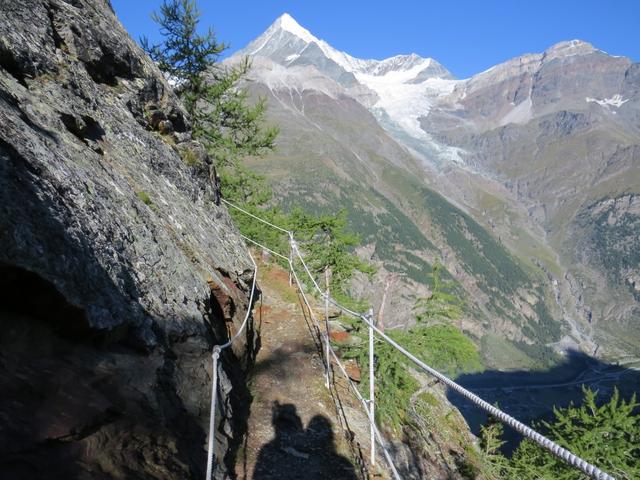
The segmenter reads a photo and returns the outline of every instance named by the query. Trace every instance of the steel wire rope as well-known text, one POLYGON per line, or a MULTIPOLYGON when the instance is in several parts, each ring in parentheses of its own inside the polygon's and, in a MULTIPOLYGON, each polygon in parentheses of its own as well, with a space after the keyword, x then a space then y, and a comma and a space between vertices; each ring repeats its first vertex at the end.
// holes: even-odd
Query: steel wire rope
MULTIPOLYGON (((332 298, 327 298, 333 305, 350 314, 359 318, 379 335, 384 340, 425 371, 441 381, 450 388, 469 400, 485 411, 544 448, 568 464, 578 469, 597 480, 615 480, 615 478, 547 438, 526 425, 490 404, 423 362, 392 339, 372 323, 363 315, 343 306, 332 298)), ((226 203, 268 225, 288 234, 290 239, 292 249, 295 253, 315 288, 322 297, 326 297, 326 293, 322 291, 311 273, 298 248, 295 240, 291 232, 268 222, 224 200, 226 203)), ((302 286, 290 260, 292 271, 301 290, 302 286)), ((305 295, 303 295, 307 304, 311 312, 311 309, 305 295)), ((318 329, 318 325, 314 317, 314 322, 318 329)))
POLYGON ((256 289, 256 283, 258 272, 258 267, 251 253, 249 251, 249 257, 254 267, 252 284, 250 296, 245 317, 238 331, 224 344, 214 346, 212 353, 212 385, 210 413, 207 458, 207 465, 206 480, 210 480, 213 472, 213 461, 215 446, 215 412, 217 400, 218 366, 221 351, 232 345, 235 340, 241 335, 245 328, 251 315, 253 302, 256 289))

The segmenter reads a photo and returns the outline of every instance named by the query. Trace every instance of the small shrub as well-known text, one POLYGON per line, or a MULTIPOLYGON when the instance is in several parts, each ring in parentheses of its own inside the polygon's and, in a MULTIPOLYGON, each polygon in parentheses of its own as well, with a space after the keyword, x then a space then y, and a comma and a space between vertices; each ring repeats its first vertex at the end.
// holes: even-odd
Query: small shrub
MULTIPOLYGON (((482 366, 477 348, 470 339, 454 326, 440 324, 432 326, 418 326, 406 332, 389 331, 389 336, 427 364, 438 370, 453 376, 459 373, 468 373, 482 370, 482 366)), ((378 419, 392 429, 397 430, 407 422, 407 413, 413 394, 419 389, 419 384, 408 369, 413 363, 387 342, 377 342, 375 349, 376 359, 376 409, 378 419)), ((368 370, 368 350, 363 342, 362 346, 357 346, 359 363, 363 371, 368 370)), ((421 399, 426 407, 437 399, 426 396, 421 399)), ((368 379, 365 375, 362 384, 363 392, 368 392, 368 379)), ((354 352, 349 352, 352 357, 354 352)))
POLYGON ((136 193, 138 197, 145 205, 150 206, 154 205, 150 197, 147 192, 144 191, 140 191, 136 193))
POLYGON ((198 155, 190 148, 186 148, 181 151, 181 156, 186 165, 193 167, 199 166, 202 163, 198 155))
MULTIPOLYGON (((596 402, 597 393, 583 386, 584 399, 580 407, 572 405, 565 408, 554 408, 554 419, 548 422, 544 420, 536 426, 542 433, 577 455, 622 479, 627 480, 640 478, 640 444, 637 440, 640 436, 640 405, 637 401, 635 394, 628 400, 622 399, 616 389, 606 403, 596 402)), ((490 425, 482 429, 481 444, 487 467, 495 472, 495 477, 522 480, 547 479, 566 480, 587 478, 530 440, 524 440, 508 460, 498 451, 503 442, 500 438, 503 428, 490 425)))

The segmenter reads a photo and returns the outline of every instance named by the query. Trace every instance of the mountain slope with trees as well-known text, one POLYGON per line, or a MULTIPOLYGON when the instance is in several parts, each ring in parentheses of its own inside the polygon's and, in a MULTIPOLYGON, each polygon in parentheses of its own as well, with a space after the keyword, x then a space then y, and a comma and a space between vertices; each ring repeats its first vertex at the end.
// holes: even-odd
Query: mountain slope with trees
MULTIPOLYGON (((467 300, 467 307, 458 324, 481 344, 481 338, 490 333, 517 348, 522 344, 535 344, 539 352, 519 355, 520 367, 541 366, 549 357, 545 345, 559 341, 565 329, 553 298, 551 282, 540 269, 517 258, 494 236, 467 214, 423 183, 420 162, 411 152, 391 138, 367 109, 352 97, 344 86, 310 63, 286 67, 256 54, 248 81, 243 85, 255 96, 268 98, 267 118, 281 128, 276 151, 259 159, 249 159, 247 164, 270 180, 277 200, 288 209, 298 204, 311 211, 326 212, 345 207, 350 225, 360 236, 365 246, 360 251, 379 267, 375 292, 363 292, 363 283, 356 282, 354 293, 371 297, 377 310, 381 291, 390 272, 402 275, 392 295, 385 323, 398 325, 412 322, 412 309, 415 299, 428 293, 430 287, 425 275, 437 261, 442 264, 450 277, 455 279, 467 300)), ((287 45, 291 42, 289 33, 274 30, 273 37, 287 45)), ((485 349, 483 354, 488 364, 498 366, 492 352, 485 349)), ((225 63, 241 61, 248 48, 225 63)))

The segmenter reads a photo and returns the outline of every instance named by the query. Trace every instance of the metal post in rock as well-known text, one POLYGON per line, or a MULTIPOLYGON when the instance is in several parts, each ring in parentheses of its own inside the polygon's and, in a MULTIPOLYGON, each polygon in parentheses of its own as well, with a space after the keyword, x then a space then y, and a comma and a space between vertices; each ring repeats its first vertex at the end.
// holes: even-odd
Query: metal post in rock
MULTIPOLYGON (((375 377, 374 373, 375 369, 374 340, 374 330, 370 325, 369 330, 369 399, 370 421, 371 422, 370 429, 370 439, 371 451, 370 455, 371 464, 375 466, 375 377)), ((369 322, 373 322, 374 315, 373 314, 373 308, 371 308, 367 315, 369 322)))
POLYGON ((326 388, 329 389, 330 387, 330 372, 331 368, 330 347, 330 336, 329 313, 329 300, 330 290, 329 286, 330 282, 330 272, 328 266, 325 269, 325 282, 326 286, 324 307, 325 311, 325 327, 326 331, 325 346, 326 388))
POLYGON ((293 286, 293 277, 292 273, 294 258, 294 240, 293 236, 290 232, 289 235, 289 244, 290 248, 289 259, 290 268, 289 273, 289 286, 293 286))
POLYGON ((220 354, 220 349, 217 345, 213 350, 212 357, 213 360, 212 365, 212 387, 210 421, 209 430, 207 463, 206 480, 211 480, 214 468, 215 442, 215 415, 217 395, 218 371, 218 362, 220 354))

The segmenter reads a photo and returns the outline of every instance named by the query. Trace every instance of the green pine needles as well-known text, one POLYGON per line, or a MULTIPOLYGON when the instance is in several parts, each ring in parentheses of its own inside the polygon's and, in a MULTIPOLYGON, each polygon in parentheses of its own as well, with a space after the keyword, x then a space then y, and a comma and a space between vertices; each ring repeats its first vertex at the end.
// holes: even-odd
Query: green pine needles
MULTIPOLYGON (((621 480, 640 479, 640 406, 634 394, 628 401, 621 398, 616 388, 608 402, 602 403, 597 402, 597 392, 583 387, 584 400, 580 408, 572 405, 566 408, 554 409, 554 420, 550 422, 541 422, 537 427, 546 435, 560 445, 621 480)), ((494 478, 529 480, 547 479, 552 480, 581 480, 589 478, 563 462, 530 440, 523 441, 514 453, 512 458, 508 459, 500 454, 502 426, 498 424, 493 424, 484 428, 482 434, 482 444, 487 470, 492 472, 494 478)))
POLYGON ((414 308, 417 312, 416 316, 419 323, 430 324, 438 322, 447 322, 460 319, 463 312, 464 303, 460 297, 453 293, 455 286, 454 282, 450 280, 442 280, 443 266, 437 262, 433 266, 432 273, 428 276, 432 287, 432 293, 427 297, 421 298, 416 301, 414 308))
MULTIPOLYGON (((346 305, 362 310, 366 306, 349 296, 349 283, 357 272, 372 274, 375 268, 354 253, 361 240, 347 229, 347 213, 343 210, 335 214, 312 214, 299 208, 284 212, 276 203, 265 178, 248 169, 241 160, 248 156, 261 156, 274 149, 278 129, 265 124, 266 103, 263 97, 251 102, 248 93, 240 87, 251 66, 247 58, 233 64, 221 65, 218 59, 228 46, 218 41, 212 28, 202 32, 198 28, 200 16, 195 0, 164 0, 153 19, 159 26, 163 41, 154 46, 144 37, 140 43, 174 87, 191 119, 194 137, 205 146, 221 177, 223 197, 253 213, 294 232, 300 243, 311 272, 319 284, 323 286, 325 270, 329 270, 331 295, 346 305)), ((555 441, 622 480, 640 479, 640 416, 635 396, 628 401, 622 400, 616 391, 607 403, 598 405, 594 391, 586 390, 583 406, 554 410, 556 420, 539 425, 555 441)), ((442 279, 443 268, 436 264, 431 275, 432 294, 415 303, 417 325, 407 331, 388 331, 391 337, 425 362, 451 375, 483 369, 474 343, 450 323, 462 317, 464 306, 451 282, 442 279)), ((485 466, 482 473, 487 478, 570 480, 585 477, 530 441, 523 441, 510 460, 500 454, 502 426, 494 422, 483 429, 481 445, 485 466)), ((410 421, 408 412, 413 402, 424 402, 427 397, 406 358, 386 342, 376 343, 377 414, 382 423, 392 430, 399 430, 410 421)), ((486 284, 502 286, 504 291, 513 291, 526 280, 524 273, 510 257, 500 256, 498 245, 464 218, 455 213, 483 243, 483 253, 492 269, 486 270, 471 242, 452 231, 454 212, 442 211, 440 217, 453 219, 443 226, 448 242, 455 250, 473 256, 469 262, 475 272, 484 275, 486 284), (510 272, 508 279, 500 272, 510 272)), ((288 237, 241 213, 230 210, 242 233, 284 254, 289 252, 288 237)), ((347 348, 343 355, 357 358, 363 371, 368 368, 368 353, 363 344, 347 348)), ((145 192, 138 192, 140 200, 151 207, 153 202, 145 192)), ((439 196, 430 203, 443 210, 447 205, 439 196)), ((369 389, 364 375, 363 390, 369 389)), ((364 337, 364 330, 353 334, 364 337)))
MULTIPOLYGON (((146 38, 141 39, 142 46, 168 78, 176 84, 175 91, 181 99, 192 120, 194 137, 204 144, 220 175, 223 197, 256 215, 295 232, 301 239, 306 261, 319 282, 327 267, 331 273, 331 288, 333 296, 352 306, 365 307, 348 294, 349 282, 356 272, 373 273, 373 267, 359 258, 353 251, 361 240, 347 230, 345 210, 335 214, 313 215, 298 208, 286 213, 274 203, 271 189, 264 177, 248 169, 241 160, 248 156, 261 156, 274 149, 278 129, 265 125, 266 100, 261 98, 250 105, 248 92, 238 87, 251 67, 247 58, 231 66, 218 64, 219 55, 228 47, 218 41, 212 28, 201 34, 198 29, 200 13, 194 0, 164 0, 158 12, 151 16, 158 25, 164 41, 152 46, 146 38)), ((238 227, 243 234, 279 252, 288 253, 288 237, 239 212, 231 211, 238 227)))
MULTIPOLYGON (((152 12, 151 19, 160 26, 160 32, 165 40, 160 44, 150 45, 147 37, 141 37, 141 44, 144 49, 166 75, 178 85, 186 84, 183 93, 196 91, 202 87, 205 72, 216 63, 220 55, 228 46, 217 41, 214 31, 210 28, 202 35, 197 32, 200 13, 195 2, 191 0, 165 0, 161 6, 159 12, 152 12)), ((185 103, 191 115, 195 108, 195 103, 185 103)))
POLYGON ((367 308, 365 304, 354 299, 349 293, 350 282, 357 271, 370 275, 376 272, 374 266, 360 259, 354 252, 355 248, 360 244, 360 238, 348 230, 347 221, 347 211, 343 209, 334 214, 322 214, 316 215, 306 212, 299 208, 294 208, 288 216, 288 227, 299 241, 301 248, 305 253, 305 260, 313 276, 320 285, 324 284, 325 269, 329 272, 329 286, 332 297, 346 306, 363 311, 367 308))
MULTIPOLYGON (((442 267, 437 263, 429 276, 432 286, 431 296, 416 300, 416 325, 407 331, 387 330, 387 334, 414 355, 432 367, 453 377, 459 374, 482 371, 483 367, 476 345, 456 327, 450 322, 460 318, 464 303, 451 291, 453 287, 452 283, 441 279, 442 267)), ((377 416, 380 422, 392 431, 399 432, 403 426, 410 424, 409 412, 413 402, 417 401, 420 385, 410 360, 388 343, 379 340, 375 345, 376 406, 377 416)), ((342 356, 357 358, 362 371, 367 371, 369 362, 366 341, 356 346, 346 348, 342 356)), ((368 392, 368 378, 363 375, 362 392, 368 392)), ((364 329, 356 333, 364 338, 364 329)))
POLYGON ((247 57, 235 65, 221 66, 218 61, 220 55, 228 46, 217 41, 214 31, 210 28, 204 33, 198 33, 200 13, 194 0, 164 0, 158 12, 152 14, 152 19, 159 25, 163 41, 159 44, 151 45, 146 37, 141 38, 141 45, 169 80, 174 82, 178 94, 191 118, 194 136, 205 145, 209 154, 215 161, 217 167, 234 167, 243 156, 259 156, 273 149, 278 129, 265 125, 264 119, 266 104, 264 99, 260 99, 251 106, 248 102, 248 93, 237 86, 251 68, 247 57))
MULTIPOLYGON (((477 348, 460 330, 451 325, 440 324, 431 326, 417 326, 405 332, 391 330, 386 333, 414 355, 432 367, 451 376, 466 373, 481 371, 482 366, 477 348)), ((419 382, 411 371, 413 363, 391 345, 382 341, 377 341, 375 348, 376 362, 375 366, 376 388, 376 401, 377 417, 382 424, 395 431, 407 423, 411 400, 420 387, 419 382)), ((363 347, 358 349, 358 360, 363 372, 368 370, 368 350, 363 347)), ((368 377, 363 375, 362 392, 368 392, 368 377)))

